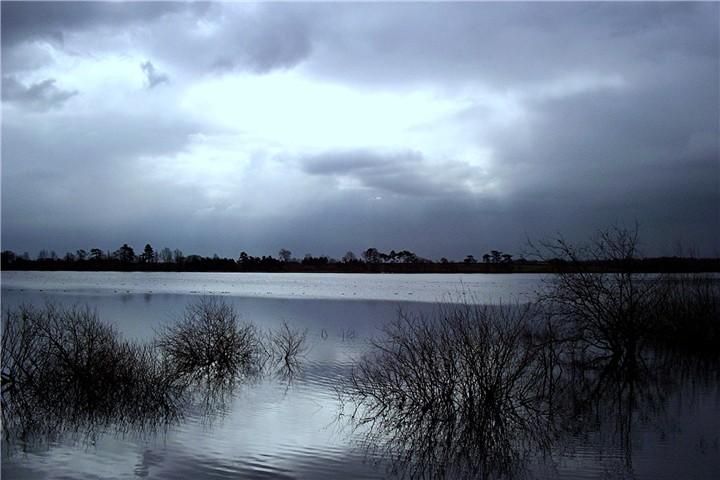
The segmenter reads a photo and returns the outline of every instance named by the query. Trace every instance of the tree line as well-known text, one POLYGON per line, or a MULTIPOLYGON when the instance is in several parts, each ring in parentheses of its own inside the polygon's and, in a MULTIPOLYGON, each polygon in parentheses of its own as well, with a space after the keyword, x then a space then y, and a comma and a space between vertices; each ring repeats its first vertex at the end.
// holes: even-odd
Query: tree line
MULTIPOLYGON (((545 272, 573 268, 561 258, 528 259, 498 250, 492 250, 476 258, 473 254, 468 254, 461 260, 453 260, 443 257, 438 260, 428 259, 406 249, 384 252, 372 246, 357 255, 352 251, 348 251, 339 259, 323 255, 315 256, 309 253, 300 258, 295 257, 291 251, 284 248, 280 249, 276 257, 270 255, 254 256, 242 251, 237 258, 220 257, 216 253, 212 256, 186 255, 179 249, 164 248, 157 250, 148 243, 139 251, 125 243, 114 251, 97 248, 81 249, 58 256, 54 250, 41 249, 33 260, 29 253, 17 254, 9 249, 0 253, 0 267, 4 270, 135 270, 160 271, 293 272, 313 271, 336 272, 436 273, 522 273, 545 272)), ((680 257, 660 257, 635 259, 637 269, 648 271, 720 271, 720 259, 703 259, 680 257)), ((593 260, 593 265, 599 270, 612 268, 612 261, 593 260)))
MULTIPOLYGON (((218 262, 225 263, 231 262, 243 266, 283 263, 287 264, 322 265, 339 263, 352 264, 364 263, 373 264, 396 264, 437 263, 433 260, 421 257, 409 250, 392 250, 386 253, 372 247, 365 250, 358 256, 352 251, 348 251, 339 259, 323 255, 317 256, 307 253, 301 258, 295 258, 290 250, 283 248, 279 250, 277 257, 269 256, 252 256, 243 250, 237 259, 221 258, 216 254, 211 257, 205 257, 198 255, 184 255, 181 250, 166 247, 157 251, 148 242, 140 253, 126 243, 113 251, 94 248, 88 250, 82 249, 66 253, 61 257, 53 250, 41 249, 34 260, 27 252, 19 255, 9 249, 2 252, 2 260, 4 264, 39 262, 61 262, 66 264, 83 263, 156 264, 177 264, 218 262)), ((512 263, 513 255, 493 250, 482 257, 484 263, 512 263)), ((474 255, 468 255, 460 262, 468 264, 478 263, 474 255)), ((461 263, 442 257, 438 263, 461 263)))

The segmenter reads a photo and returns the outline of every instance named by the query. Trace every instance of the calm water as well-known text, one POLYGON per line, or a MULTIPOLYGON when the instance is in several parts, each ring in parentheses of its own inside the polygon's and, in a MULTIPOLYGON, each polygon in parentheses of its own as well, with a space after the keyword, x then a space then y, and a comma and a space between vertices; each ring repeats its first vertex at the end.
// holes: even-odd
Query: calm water
MULTIPOLYGON (((270 376, 238 389, 224 411, 210 419, 191 412, 182 422, 161 432, 106 433, 90 440, 64 437, 23 444, 3 445, 2 473, 5 478, 382 478, 392 476, 390 463, 370 453, 361 432, 353 432, 339 416, 339 406, 334 387, 348 374, 354 360, 368 350, 367 338, 378 335, 378 327, 395 318, 399 309, 421 313, 431 313, 437 300, 464 296, 482 303, 512 298, 530 298, 541 285, 541 277, 530 275, 376 275, 22 272, 2 272, 2 309, 25 303, 40 304, 51 301, 68 305, 87 304, 96 309, 101 319, 116 325, 126 338, 149 339, 163 323, 171 322, 199 295, 221 295, 241 313, 242 319, 270 329, 285 321, 296 328, 307 328, 310 349, 302 360, 302 371, 291 381, 270 376)), ((622 390, 606 392, 611 399, 599 406, 585 429, 556 442, 548 455, 530 461, 528 476, 543 478, 679 478, 720 479, 720 391, 717 372, 679 368, 676 375, 657 384, 651 382, 630 398, 622 390)))

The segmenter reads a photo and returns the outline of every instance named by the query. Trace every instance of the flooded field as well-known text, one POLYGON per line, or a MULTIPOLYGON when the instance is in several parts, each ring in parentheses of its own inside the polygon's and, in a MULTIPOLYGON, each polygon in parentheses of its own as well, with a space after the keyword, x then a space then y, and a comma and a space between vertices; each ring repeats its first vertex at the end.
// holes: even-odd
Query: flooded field
MULTIPOLYGON (((542 286, 541 277, 529 275, 380 275, 120 273, 34 272, 2 272, 2 309, 8 311, 24 304, 42 307, 48 302, 64 307, 88 305, 101 321, 114 326, 124 339, 142 343, 157 338, 164 326, 175 324, 189 307, 205 296, 218 297, 238 313, 240 323, 251 323, 261 331, 288 327, 306 333, 305 345, 291 376, 270 368, 239 383, 209 411, 198 402, 187 404, 176 420, 118 428, 117 424, 73 424, 73 419, 23 435, 3 423, 2 474, 8 478, 378 478, 444 476, 492 476, 498 472, 533 478, 717 478, 720 467, 720 374, 712 362, 679 360, 672 356, 657 356, 644 368, 630 374, 619 367, 586 374, 557 396, 542 418, 563 428, 538 432, 543 423, 531 422, 519 429, 502 430, 504 419, 488 420, 486 445, 481 451, 465 437, 451 436, 455 441, 451 448, 433 443, 437 432, 412 416, 399 417, 393 432, 384 424, 357 424, 342 393, 362 357, 372 351, 371 339, 381 339, 399 315, 436 319, 439 300, 470 298, 481 305, 511 298, 529 300, 542 286), (510 446, 512 455, 491 457, 492 445, 510 446), (488 460, 481 470, 467 470, 467 458, 488 460), (393 443, 393 436, 407 440, 401 447, 393 443)), ((524 393, 512 397, 527 400, 524 393)))

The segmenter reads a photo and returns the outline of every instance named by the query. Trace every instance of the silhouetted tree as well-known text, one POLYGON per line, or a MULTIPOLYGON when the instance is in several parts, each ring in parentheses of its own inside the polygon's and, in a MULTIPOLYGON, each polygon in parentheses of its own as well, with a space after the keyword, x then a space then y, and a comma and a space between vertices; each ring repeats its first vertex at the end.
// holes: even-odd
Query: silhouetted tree
POLYGON ((473 255, 467 255, 465 259, 462 261, 466 264, 473 264, 477 263, 477 261, 474 257, 473 255))
POLYGON ((314 265, 312 266, 327 265, 329 262, 329 258, 326 256, 313 257, 311 254, 306 254, 302 262, 303 265, 314 265))
POLYGON ((2 251, 0 261, 4 267, 11 264, 15 262, 16 258, 16 254, 13 252, 9 250, 4 250, 6 251, 2 251))
POLYGON ((87 256, 87 252, 83 249, 80 249, 76 251, 76 256, 78 261, 83 261, 85 260, 87 256))
POLYGON ((491 259, 491 256, 488 254, 484 254, 482 258, 484 263, 490 263, 491 259))
POLYGON ((502 262, 505 263, 511 263, 513 255, 509 254, 502 254, 502 262))
POLYGON ((281 261, 285 262, 289 262, 291 259, 292 252, 291 251, 284 248, 283 248, 279 251, 278 255, 281 261))
POLYGON ((494 263, 500 263, 501 259, 502 252, 497 250, 491 250, 490 254, 491 254, 493 264, 494 263))
POLYGON ((352 263, 357 261, 357 257, 356 256, 352 251, 348 251, 342 258, 343 262, 346 263, 352 263))
POLYGON ((166 263, 172 263, 173 259, 173 254, 171 250, 167 247, 165 247, 161 250, 160 254, 160 258, 161 262, 166 263))
POLYGON ((114 252, 113 256, 118 259, 122 263, 132 263, 136 260, 136 256, 133 248, 126 244, 123 244, 118 250, 114 252))
POLYGON ((368 248, 368 249, 364 251, 362 255, 366 262, 369 263, 379 263, 380 261, 380 252, 375 248, 368 248))
POLYGON ((418 258, 416 254, 412 252, 407 250, 404 250, 396 254, 396 258, 403 263, 417 263, 419 259, 418 258))
POLYGON ((151 245, 150 244, 146 244, 143 252, 140 256, 140 261, 143 263, 153 263, 155 259, 155 255, 156 255, 151 245))
POLYGON ((91 260, 98 261, 102 260, 103 256, 103 254, 102 250, 97 248, 93 248, 90 252, 91 260))

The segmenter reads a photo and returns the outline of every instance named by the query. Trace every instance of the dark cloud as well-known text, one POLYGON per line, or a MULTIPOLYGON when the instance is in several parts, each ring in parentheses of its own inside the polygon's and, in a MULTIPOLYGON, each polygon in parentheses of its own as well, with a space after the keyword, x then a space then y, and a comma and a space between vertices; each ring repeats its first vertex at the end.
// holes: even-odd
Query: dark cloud
POLYGON ((2 42, 4 46, 10 46, 23 41, 40 39, 62 43, 65 32, 93 28, 108 25, 119 27, 134 22, 148 22, 167 14, 190 8, 188 3, 167 2, 45 2, 3 1, 0 7, 2 19, 2 42))
POLYGON ((649 197, 651 192, 663 192, 675 187, 680 178, 688 192, 718 193, 717 181, 720 167, 718 160, 718 143, 720 94, 716 86, 720 83, 720 70, 698 63, 677 62, 682 73, 668 72, 658 78, 650 78, 641 85, 598 92, 592 92, 533 102, 526 123, 516 124, 516 130, 492 133, 492 137, 499 160, 498 173, 519 196, 531 190, 551 194, 561 192, 571 193, 581 198, 620 198, 639 193, 649 197))
POLYGON ((50 109, 59 108, 70 98, 78 94, 78 90, 64 90, 57 87, 55 79, 47 79, 40 82, 31 84, 27 86, 18 81, 14 76, 2 76, 2 101, 18 105, 34 111, 46 111, 50 109))
POLYGON ((6 71, 26 62, 23 58, 14 59, 10 48, 22 43, 40 40, 65 48, 67 33, 100 30, 105 35, 123 33, 132 25, 151 25, 154 33, 147 43, 153 52, 192 70, 224 72, 231 71, 249 71, 263 73, 280 68, 291 68, 306 59, 312 53, 312 34, 316 20, 307 15, 311 9, 296 5, 244 5, 180 2, 2 2, 2 34, 3 54, 9 58, 2 62, 6 71), (199 36, 186 33, 195 30, 202 18, 212 25, 212 33, 199 36))
POLYGON ((140 159, 147 156, 172 154, 183 150, 199 127, 182 119, 169 119, 160 115, 117 114, 111 119, 100 113, 86 116, 64 114, 59 117, 33 117, 33 129, 26 129, 27 118, 4 119, 2 130, 2 247, 35 252, 41 248, 50 248, 62 251, 96 247, 115 248, 118 237, 139 242, 143 236, 151 237, 154 229, 176 233, 169 225, 182 225, 194 208, 205 200, 198 188, 176 186, 161 180, 140 159))
POLYGON ((341 175, 367 171, 381 170, 385 168, 401 168, 405 165, 416 166, 423 160, 417 152, 406 152, 399 154, 384 156, 368 151, 349 151, 345 152, 339 152, 327 153, 303 159, 303 168, 307 173, 323 175, 341 175))
MULTIPOLYGON (((719 254, 720 222, 720 46, 719 5, 715 3, 452 3, 310 4, 30 3, 2 2, 3 102, 23 107, 3 112, 2 239, 4 247, 35 252, 40 248, 116 247, 123 242, 171 246, 203 254, 238 255, 240 250, 273 255, 280 248, 341 256, 346 250, 408 248, 429 257, 480 255, 492 247, 517 253, 526 240, 561 233, 580 240, 601 226, 639 221, 648 254, 670 253, 678 242, 705 254, 719 254), (321 149, 286 144, 279 128, 265 145, 250 132, 232 132, 234 141, 191 157, 192 134, 218 128, 193 122, 194 112, 181 109, 184 92, 220 73, 221 77, 262 75, 287 69, 300 78, 364 94, 407 95, 418 90, 465 107, 419 127, 412 138, 428 137, 422 146, 394 138, 386 148, 361 144, 321 149), (87 58, 131 58, 140 63, 148 86, 164 85, 156 91, 117 91, 103 82, 96 86, 111 98, 105 111, 81 104, 87 93, 67 102, 76 93, 48 69, 60 50, 68 54, 72 41, 87 58), (487 151, 487 162, 474 163, 454 151, 487 151), (193 175, 182 180, 172 176, 186 166, 193 175), (215 163, 226 162, 229 170, 212 173, 215 163), (243 174, 244 157, 251 157, 251 168, 243 174), (53 115, 28 115, 27 111, 53 111, 53 115), (289 159, 279 167, 272 162, 275 156, 289 159), (219 178, 225 190, 207 187, 219 178)), ((316 112, 307 111, 306 122, 311 125, 316 112)), ((237 118, 254 113, 239 108, 237 118)))
POLYGON ((169 82, 169 78, 167 75, 156 70, 155 66, 148 60, 140 65, 141 69, 146 76, 147 84, 148 88, 152 89, 158 85, 169 82))
POLYGON ((301 11, 293 6, 263 5, 253 12, 243 12, 235 16, 231 16, 232 23, 220 23, 227 28, 220 31, 214 41, 215 60, 213 66, 220 71, 235 70, 247 70, 263 73, 280 68, 291 68, 310 56, 312 50, 311 33, 311 24, 301 11), (226 46, 221 50, 216 50, 219 45, 226 46))
POLYGON ((384 153, 365 150, 354 151, 333 151, 301 159, 301 167, 306 173, 328 177, 337 180, 345 178, 355 181, 361 186, 382 193, 416 196, 428 196, 470 194, 473 186, 480 188, 483 176, 465 162, 456 161, 430 162, 419 152, 409 150, 393 153, 384 153))
POLYGON ((360 5, 318 5, 309 18, 318 18, 317 53, 309 62, 308 70, 322 76, 372 84, 424 84, 430 81, 448 86, 459 84, 482 84, 502 89, 535 84, 573 75, 617 72, 631 78, 649 62, 664 61, 677 54, 716 58, 718 5, 694 3, 640 3, 620 5, 608 3, 563 2, 550 4, 514 2, 510 4, 475 2, 431 4, 407 3, 360 5))

